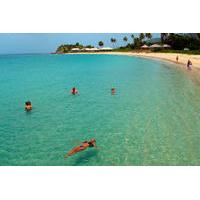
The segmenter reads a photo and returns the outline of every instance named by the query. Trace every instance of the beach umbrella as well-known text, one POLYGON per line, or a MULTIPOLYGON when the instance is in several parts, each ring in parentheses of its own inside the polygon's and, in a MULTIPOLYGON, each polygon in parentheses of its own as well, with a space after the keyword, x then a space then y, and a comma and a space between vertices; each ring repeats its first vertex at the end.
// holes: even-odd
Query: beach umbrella
POLYGON ((165 44, 164 43, 163 48, 171 48, 171 46, 167 44, 165 44))
POLYGON ((149 47, 151 48, 162 48, 162 46, 158 44, 154 44, 149 47))
POLYGON ((145 44, 144 45, 140 47, 143 49, 148 49, 150 47, 145 44))

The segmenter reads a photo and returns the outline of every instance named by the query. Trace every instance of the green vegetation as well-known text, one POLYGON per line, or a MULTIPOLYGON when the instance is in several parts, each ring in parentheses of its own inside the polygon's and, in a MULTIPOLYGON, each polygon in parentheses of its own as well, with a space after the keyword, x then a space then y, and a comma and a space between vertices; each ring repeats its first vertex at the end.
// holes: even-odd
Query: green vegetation
POLYGON ((85 46, 78 43, 74 44, 65 44, 61 45, 57 48, 56 53, 69 53, 73 48, 77 48, 81 49, 86 48, 93 48, 93 46, 89 45, 87 45, 85 46))
POLYGON ((99 44, 98 42, 99 47, 103 47, 104 45, 103 41, 99 41, 99 44))
POLYGON ((113 45, 113 49, 114 48, 114 44, 115 44, 117 40, 115 38, 111 38, 110 40, 113 45))
POLYGON ((161 43, 165 43, 168 36, 168 33, 161 33, 160 35, 161 39, 161 43))
POLYGON ((125 36, 123 39, 123 40, 125 43, 126 45, 128 41, 128 37, 125 36))
MULTIPOLYGON (((126 35, 122 38, 124 42, 124 46, 123 46, 116 48, 116 44, 117 42, 116 38, 111 38, 110 41, 113 47, 113 51, 121 51, 125 52, 132 51, 137 50, 135 51, 141 50, 141 46, 145 44, 149 46, 155 43, 160 45, 167 44, 171 46, 171 48, 167 50, 162 48, 156 48, 148 51, 171 53, 175 53, 196 54, 200 54, 200 33, 192 34, 184 34, 166 33, 162 33, 160 34, 160 38, 161 39, 157 38, 157 42, 155 42, 155 37, 153 40, 152 38, 152 34, 150 33, 141 33, 136 37, 133 33, 130 37, 130 41, 126 35), (184 50, 185 48, 189 50, 184 50)), ((57 48, 56 53, 66 53, 70 52, 73 48, 79 48, 80 50, 84 48, 92 48, 94 47, 90 45, 84 46, 78 43, 74 44, 67 44, 61 45, 57 48)), ((104 42, 99 40, 98 44, 99 48, 104 46, 104 42)))
POLYGON ((152 38, 152 34, 150 33, 145 33, 145 37, 149 39, 150 41, 152 38))
MULTIPOLYGON (((161 33, 160 36, 160 41, 155 43, 162 45, 163 44, 167 44, 171 46, 171 48, 167 50, 165 50, 161 48, 157 48, 151 51, 158 52, 175 53, 194 54, 200 54, 200 34, 198 33, 194 35, 197 37, 193 37, 189 34, 183 34, 165 33, 161 33), (189 50, 184 50, 185 48, 189 50)), ((148 45, 148 46, 153 44, 155 42, 152 42, 152 34, 150 33, 141 33, 140 32, 139 37, 135 37, 132 33, 131 37, 133 41, 131 44, 127 44, 126 46, 115 49, 115 51, 130 51, 137 50, 137 51, 142 48, 140 47, 145 44, 148 45)))
POLYGON ((145 38, 145 34, 144 33, 140 33, 139 35, 139 39, 142 43, 145 38))
POLYGON ((191 50, 200 50, 200 38, 197 34, 198 37, 196 38, 189 36, 191 35, 185 34, 176 34, 172 33, 168 34, 165 33, 163 40, 163 43, 167 43, 167 44, 171 45, 172 49, 175 50, 184 50, 182 49, 187 48, 191 50))

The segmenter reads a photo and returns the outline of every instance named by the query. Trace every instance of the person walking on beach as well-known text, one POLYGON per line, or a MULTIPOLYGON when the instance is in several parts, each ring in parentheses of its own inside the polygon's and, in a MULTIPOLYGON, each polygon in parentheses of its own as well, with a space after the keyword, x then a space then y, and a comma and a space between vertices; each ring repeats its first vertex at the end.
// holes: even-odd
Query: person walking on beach
POLYGON ((178 62, 179 58, 178 54, 176 57, 176 62, 178 62))
POLYGON ((192 63, 190 59, 189 59, 187 63, 187 69, 190 70, 192 69, 192 63))

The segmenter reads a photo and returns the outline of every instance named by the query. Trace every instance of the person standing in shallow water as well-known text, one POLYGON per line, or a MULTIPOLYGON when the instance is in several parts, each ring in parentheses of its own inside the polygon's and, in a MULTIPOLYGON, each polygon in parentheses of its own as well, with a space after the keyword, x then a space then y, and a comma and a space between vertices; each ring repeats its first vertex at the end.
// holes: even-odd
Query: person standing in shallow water
POLYGON ((190 70, 192 69, 192 63, 190 59, 189 59, 187 63, 187 69, 190 70))

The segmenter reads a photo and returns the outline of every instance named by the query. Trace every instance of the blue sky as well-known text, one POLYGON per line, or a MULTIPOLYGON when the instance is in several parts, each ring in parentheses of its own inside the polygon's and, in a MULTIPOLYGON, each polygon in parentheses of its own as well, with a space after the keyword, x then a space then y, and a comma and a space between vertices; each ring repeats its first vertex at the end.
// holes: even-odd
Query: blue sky
MULTIPOLYGON (((104 46, 111 47, 113 46, 110 42, 110 38, 113 37, 117 39, 117 41, 116 45, 120 46, 124 44, 123 39, 124 36, 126 36, 130 39, 128 40, 131 41, 130 33, 1 33, 0 36, 0 54, 34 53, 45 53, 54 52, 59 45, 61 44, 65 44, 69 43, 73 44, 77 42, 78 42, 84 45, 89 45, 97 46, 99 41, 101 40, 104 42, 104 46)), ((153 34, 153 37, 159 37, 159 34, 153 34)), ((135 34, 136 37, 139 34, 135 34)))

